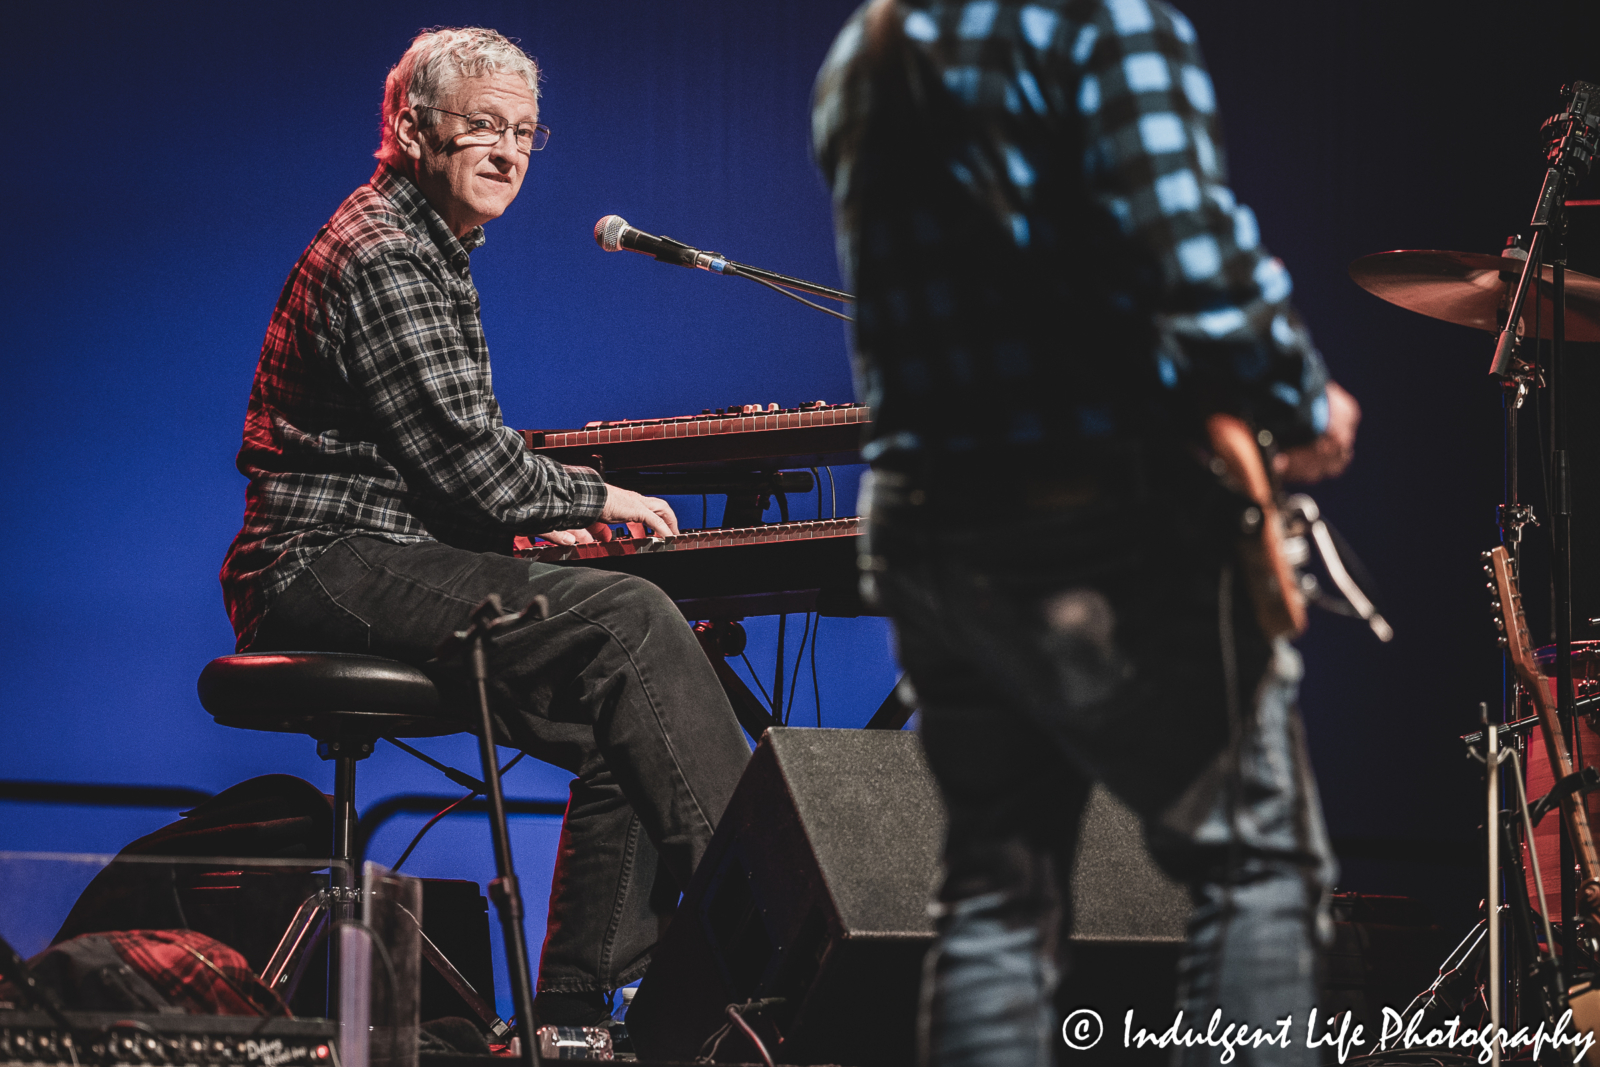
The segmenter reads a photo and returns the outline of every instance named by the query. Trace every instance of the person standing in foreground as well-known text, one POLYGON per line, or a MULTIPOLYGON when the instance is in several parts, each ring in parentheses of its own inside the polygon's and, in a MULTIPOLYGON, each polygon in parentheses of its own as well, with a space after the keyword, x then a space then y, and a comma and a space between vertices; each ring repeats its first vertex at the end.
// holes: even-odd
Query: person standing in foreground
MULTIPOLYGON (((1180 976, 1180 1006, 1201 1033, 1212 1013, 1273 1032, 1285 1015, 1302 1022, 1315 1000, 1314 972, 1334 867, 1294 706, 1301 664, 1290 644, 1263 635, 1235 564, 1240 502, 1207 470, 1205 420, 1215 412, 1239 415, 1277 449, 1276 472, 1298 482, 1339 474, 1349 462, 1360 408, 1328 375, 1290 303, 1288 273, 1259 246, 1255 217, 1227 188, 1212 87, 1188 20, 1159 0, 874 0, 845 24, 818 77, 813 110, 814 152, 832 188, 841 267, 858 295, 854 355, 859 397, 874 408, 865 578, 895 622, 899 652, 921 709, 923 745, 948 807, 949 827, 920 1027, 923 1057, 939 1065, 1046 1063, 1067 1005, 1052 1005, 1070 926, 1069 877, 1082 810, 1096 779, 1140 815, 1153 856, 1191 888, 1195 904, 1180 976)), ((1239 1051, 1239 1063, 1300 1063, 1307 1049, 1267 1047, 1239 1051)), ((1215 1060, 1218 1049, 1189 1048, 1184 1062, 1215 1060)))
POLYGON ((377 654, 424 665, 450 697, 469 707, 464 678, 423 661, 492 592, 516 610, 541 593, 550 601, 548 621, 528 620, 491 639, 492 702, 500 739, 575 773, 560 843, 535 1005, 540 1024, 587 1025, 606 1019, 608 992, 642 976, 660 928, 706 847, 750 752, 720 685, 686 622, 662 591, 633 577, 519 561, 510 554, 515 535, 541 534, 564 543, 610 536, 609 523, 641 522, 662 536, 678 532, 668 504, 605 484, 595 470, 558 464, 532 453, 500 417, 468 254, 484 242, 482 226, 508 209, 550 131, 538 123, 538 69, 517 46, 491 29, 469 28, 422 32, 387 77, 378 170, 322 227, 290 275, 272 317, 252 391, 238 467, 249 479, 244 523, 220 575, 241 651, 320 650, 377 654))

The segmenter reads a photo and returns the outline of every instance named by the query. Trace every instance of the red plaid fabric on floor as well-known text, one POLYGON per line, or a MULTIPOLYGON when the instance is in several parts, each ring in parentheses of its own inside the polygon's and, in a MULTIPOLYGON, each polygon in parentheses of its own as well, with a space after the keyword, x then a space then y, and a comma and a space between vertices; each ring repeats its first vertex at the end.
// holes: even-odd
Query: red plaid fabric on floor
POLYGON ((174 1005, 192 1014, 251 1015, 288 1015, 287 1006, 253 973, 241 953, 208 936, 189 930, 132 930, 84 936, 105 938, 125 961, 151 983, 174 1005))

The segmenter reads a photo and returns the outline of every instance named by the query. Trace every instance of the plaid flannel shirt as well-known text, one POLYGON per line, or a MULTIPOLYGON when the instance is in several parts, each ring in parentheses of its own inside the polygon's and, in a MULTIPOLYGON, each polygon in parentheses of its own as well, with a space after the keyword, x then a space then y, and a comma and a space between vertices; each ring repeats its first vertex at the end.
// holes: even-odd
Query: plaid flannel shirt
POLYGON ((876 412, 869 458, 923 460, 922 470, 962 457, 1011 463, 1032 454, 1046 462, 1138 448, 1159 437, 1196 438, 1202 418, 1213 410, 1239 413, 1286 445, 1304 443, 1327 426, 1326 368, 1289 303, 1289 274, 1260 244, 1255 217, 1228 188, 1213 90, 1189 21, 1160 0, 902 0, 878 26, 860 9, 840 33, 817 79, 813 115, 814 152, 833 190, 840 261, 858 296, 854 359, 859 394, 876 412))
POLYGON ((241 650, 274 600, 324 549, 356 534, 402 543, 434 540, 477 551, 509 551, 514 534, 584 526, 599 519, 607 489, 594 470, 561 465, 530 452, 517 432, 505 426, 492 389, 490 364, 467 254, 484 242, 481 227, 459 241, 410 180, 384 166, 345 201, 304 252, 282 291, 267 332, 249 404, 238 467, 249 479, 244 523, 224 562, 220 579, 241 650))

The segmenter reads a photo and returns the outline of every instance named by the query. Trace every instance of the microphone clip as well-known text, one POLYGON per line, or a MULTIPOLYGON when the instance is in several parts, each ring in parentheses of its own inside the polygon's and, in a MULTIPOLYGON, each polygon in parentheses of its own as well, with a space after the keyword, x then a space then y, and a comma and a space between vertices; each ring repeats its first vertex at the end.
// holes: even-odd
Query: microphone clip
POLYGON ((720 253, 708 252, 692 247, 662 234, 656 240, 657 248, 651 254, 656 261, 692 268, 702 268, 702 257, 713 260, 723 259, 720 253))

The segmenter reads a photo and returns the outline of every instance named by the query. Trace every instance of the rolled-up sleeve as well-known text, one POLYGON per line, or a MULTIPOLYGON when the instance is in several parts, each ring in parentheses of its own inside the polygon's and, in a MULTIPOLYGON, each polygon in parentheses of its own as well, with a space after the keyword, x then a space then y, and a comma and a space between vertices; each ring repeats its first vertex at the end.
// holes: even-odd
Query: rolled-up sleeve
POLYGON ((451 295, 415 255, 392 251, 361 269, 352 280, 344 371, 366 407, 373 439, 410 489, 462 515, 521 534, 580 527, 597 521, 606 502, 606 485, 594 470, 563 465, 529 451, 519 433, 505 426, 494 393, 486 349, 463 336, 462 315, 476 316, 476 298, 451 295))

